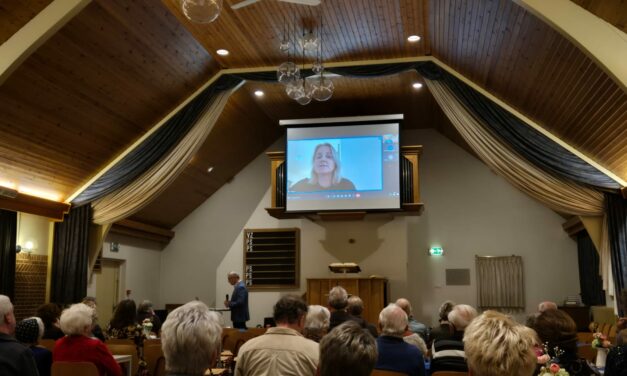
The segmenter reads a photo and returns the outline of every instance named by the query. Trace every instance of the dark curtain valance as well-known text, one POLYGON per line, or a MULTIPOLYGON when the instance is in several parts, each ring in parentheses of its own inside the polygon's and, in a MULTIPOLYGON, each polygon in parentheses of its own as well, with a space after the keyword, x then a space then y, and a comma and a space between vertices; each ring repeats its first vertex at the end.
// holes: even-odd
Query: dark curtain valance
MULTIPOLYGON (((612 271, 615 285, 615 289, 617 297, 621 298, 621 291, 627 287, 627 200, 623 199, 620 195, 607 193, 605 195, 608 225, 608 233, 612 266, 612 271)), ((627 305, 625 302, 619 302, 619 307, 623 307, 627 305)), ((624 316, 627 312, 619 312, 624 316)))
POLYGON ((16 245, 17 223, 17 213, 15 212, 0 209, 0 294, 8 296, 12 301, 14 297, 15 281, 16 259, 16 245))
POLYGON ((70 210, 69 214, 65 215, 63 222, 55 223, 54 228, 51 285, 51 301, 56 303, 67 304, 79 302, 86 295, 87 287, 88 263, 89 232, 92 215, 91 205, 85 205, 70 210))
POLYGON ((599 305, 605 305, 605 294, 603 290, 603 285, 601 277, 599 274, 599 265, 600 261, 598 252, 595 247, 589 235, 586 231, 580 231, 577 235, 578 261, 579 269, 580 290, 583 303, 588 306, 599 305))
POLYGON ((72 201, 72 205, 81 205, 93 201, 106 195, 134 180, 148 169, 179 143, 193 125, 199 115, 213 96, 218 92, 231 89, 243 81, 233 76, 223 75, 178 112, 163 125, 104 174, 95 181, 72 201))

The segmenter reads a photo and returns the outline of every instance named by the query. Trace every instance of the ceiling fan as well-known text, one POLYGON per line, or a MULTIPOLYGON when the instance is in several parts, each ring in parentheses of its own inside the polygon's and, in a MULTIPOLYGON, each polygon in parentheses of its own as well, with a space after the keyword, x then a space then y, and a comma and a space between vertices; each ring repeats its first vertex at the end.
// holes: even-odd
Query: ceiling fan
MULTIPOLYGON (((319 5, 321 2, 321 0, 277 0, 279 1, 296 4, 302 5, 315 6, 319 5)), ((261 1, 262 0, 244 0, 232 5, 231 4, 231 8, 235 10, 235 9, 239 9, 261 1)))

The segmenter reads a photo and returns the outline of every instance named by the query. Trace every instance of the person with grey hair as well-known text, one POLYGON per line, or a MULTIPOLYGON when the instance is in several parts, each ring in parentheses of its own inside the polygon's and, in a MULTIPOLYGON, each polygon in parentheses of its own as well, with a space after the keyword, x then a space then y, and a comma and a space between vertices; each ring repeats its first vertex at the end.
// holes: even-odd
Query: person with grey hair
POLYGON ((161 338, 166 367, 166 371, 170 374, 193 376, 198 375, 204 375, 206 370, 214 365, 219 356, 222 330, 219 317, 215 312, 211 312, 205 304, 199 301, 192 301, 174 310, 169 314, 162 327, 161 338))
POLYGON ((305 337, 318 343, 328 331, 329 325, 330 313, 327 308, 319 305, 310 305, 306 316, 303 333, 305 337))
POLYGON ((379 316, 379 324, 381 331, 381 335, 376 339, 378 351, 378 356, 375 369, 391 371, 403 373, 412 376, 425 376, 424 359, 419 349, 416 347, 407 343, 403 339, 403 335, 408 326, 408 320, 407 315, 402 308, 392 303, 383 309, 379 316))
POLYGON ((23 320, 17 323, 15 331, 15 338, 30 349, 33 354, 37 367, 40 376, 49 376, 51 372, 52 360, 52 352, 44 347, 38 346, 39 341, 43 335, 44 331, 44 324, 40 317, 32 317, 23 320))
POLYGON ((238 273, 232 271, 227 274, 228 283, 235 287, 229 301, 228 294, 226 299, 224 302, 225 307, 230 309, 231 313, 231 319, 234 328, 242 329, 246 329, 246 322, 250 320, 248 301, 248 291, 243 281, 241 281, 238 273))
POLYGON ((13 337, 16 327, 16 321, 12 304, 9 297, 0 294, 0 375, 5 376, 38 376, 38 371, 33 354, 27 347, 20 343, 13 337))
POLYGON ((352 321, 347 321, 337 327, 330 333, 324 337, 320 343, 320 353, 319 376, 343 376, 347 375, 356 376, 369 376, 374 368, 378 354, 375 339, 357 323, 352 321))
POLYGON ((265 334, 249 340, 242 345, 237 355, 235 376, 260 376, 275 375, 312 376, 316 374, 319 356, 319 344, 304 337, 301 333, 303 329, 308 308, 305 302, 300 297, 293 295, 287 295, 280 298, 275 305, 273 311, 273 317, 277 326, 269 328, 265 334))
POLYGON ((331 312, 329 328, 329 331, 346 321, 351 320, 356 320, 347 312, 348 300, 348 293, 343 287, 339 286, 335 286, 330 290, 328 300, 328 304, 330 308, 331 312))
POLYGON ((144 300, 138 305, 137 312, 137 320, 140 325, 145 321, 148 320, 152 323, 152 332, 158 334, 161 329, 162 323, 159 317, 155 313, 153 307, 153 303, 149 300, 144 300))
POLYGON ((450 338, 440 339, 434 340, 431 351, 432 353, 431 372, 442 371, 449 371, 468 372, 465 355, 463 338, 465 329, 477 315, 477 311, 472 306, 464 304, 459 304, 454 306, 448 315, 448 320, 451 324, 454 331, 450 338))
POLYGON ((122 371, 120 365, 116 362, 111 353, 105 344, 99 340, 91 337, 95 313, 92 308, 82 303, 72 305, 63 311, 60 318, 60 322, 61 330, 67 335, 57 341, 53 353, 53 362, 61 361, 70 362, 91 362, 97 367, 100 375, 122 376, 122 371))

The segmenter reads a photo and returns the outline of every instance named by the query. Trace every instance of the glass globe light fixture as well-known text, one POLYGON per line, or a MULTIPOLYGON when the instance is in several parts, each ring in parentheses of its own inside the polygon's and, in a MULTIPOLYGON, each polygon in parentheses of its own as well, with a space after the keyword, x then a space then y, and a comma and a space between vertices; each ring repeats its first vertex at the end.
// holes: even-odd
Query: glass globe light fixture
POLYGON ((312 89, 311 94, 312 98, 318 101, 325 101, 329 100, 332 96, 334 91, 334 85, 331 79, 323 77, 325 76, 321 74, 313 80, 312 85, 312 89))
POLYGON ((281 43, 279 47, 280 51, 284 52, 288 52, 290 50, 291 46, 290 40, 284 39, 281 43))
POLYGON ((287 84, 293 81, 297 81, 300 77, 300 69, 294 62, 289 61, 281 64, 277 69, 277 78, 278 82, 283 84, 287 84))
POLYGON ((297 99, 296 98, 296 102, 304 106, 305 105, 309 104, 311 102, 312 98, 311 96, 304 95, 297 99))
POLYGON ((317 49, 318 48, 319 40, 311 31, 310 32, 304 35, 303 36, 299 41, 300 44, 302 49, 306 51, 313 51, 317 49))
POLYGON ((215 21, 218 17, 222 8, 223 0, 181 0, 181 6, 183 14, 191 21, 197 23, 209 23, 215 21))
POLYGON ((300 81, 301 80, 294 80, 286 85, 285 90, 288 97, 294 100, 296 100, 299 98, 304 96, 305 94, 303 87, 300 81))
POLYGON ((324 71, 324 67, 321 61, 320 60, 316 60, 316 62, 314 62, 312 66, 312 70, 314 74, 320 74, 324 71))

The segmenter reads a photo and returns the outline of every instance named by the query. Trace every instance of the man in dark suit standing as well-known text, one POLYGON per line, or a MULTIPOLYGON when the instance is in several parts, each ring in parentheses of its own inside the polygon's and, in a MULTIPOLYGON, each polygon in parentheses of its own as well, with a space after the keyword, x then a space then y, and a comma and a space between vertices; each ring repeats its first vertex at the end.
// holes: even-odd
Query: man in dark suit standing
POLYGON ((248 304, 248 292, 243 281, 240 280, 240 276, 235 272, 230 272, 228 275, 228 281, 234 288, 231 298, 224 301, 225 306, 231 310, 231 318, 234 328, 242 329, 246 329, 246 321, 250 320, 248 304))

